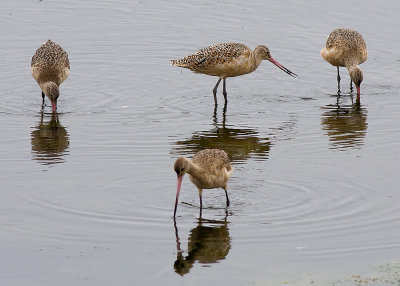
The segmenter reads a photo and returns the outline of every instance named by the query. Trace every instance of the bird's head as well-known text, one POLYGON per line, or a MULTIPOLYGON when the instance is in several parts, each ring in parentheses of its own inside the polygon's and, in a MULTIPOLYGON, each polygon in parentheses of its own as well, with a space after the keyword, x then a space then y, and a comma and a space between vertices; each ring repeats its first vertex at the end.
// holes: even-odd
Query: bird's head
POLYGON ((363 75, 362 70, 358 67, 360 66, 354 66, 350 68, 349 67, 349 71, 351 79, 354 83, 356 86, 357 92, 356 105, 360 106, 360 87, 361 83, 363 80, 363 75))
POLYGON ((271 58, 270 51, 265 45, 260 45, 255 48, 255 53, 256 57, 261 59, 264 60, 269 60, 271 58))
POLYGON ((181 156, 176 160, 174 165, 174 169, 177 174, 177 188, 175 205, 174 212, 174 217, 175 219, 178 202, 180 190, 183 178, 183 177, 187 171, 188 173, 190 166, 190 161, 187 159, 181 156))
POLYGON ((260 45, 256 47, 254 53, 257 61, 261 62, 263 60, 268 60, 280 69, 287 73, 288 74, 293 77, 297 77, 297 74, 294 73, 289 70, 278 62, 273 58, 271 56, 270 51, 267 47, 263 45, 260 45))
POLYGON ((59 96, 59 89, 58 85, 54 82, 46 82, 44 85, 44 92, 50 101, 52 105, 52 108, 53 112, 56 112, 57 106, 57 100, 59 96))
POLYGON ((188 159, 187 159, 182 156, 176 160, 174 165, 174 169, 177 174, 178 177, 183 177, 189 169, 190 164, 189 163, 188 159))
POLYGON ((351 69, 350 70, 350 76, 352 81, 353 81, 357 88, 357 92, 359 95, 359 91, 361 83, 363 80, 363 74, 361 69, 357 66, 351 69))

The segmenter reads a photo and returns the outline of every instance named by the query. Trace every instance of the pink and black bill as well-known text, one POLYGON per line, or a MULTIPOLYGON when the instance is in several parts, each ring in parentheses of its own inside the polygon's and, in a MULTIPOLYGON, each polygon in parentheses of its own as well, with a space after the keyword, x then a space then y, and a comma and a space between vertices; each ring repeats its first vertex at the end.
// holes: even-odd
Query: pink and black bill
POLYGON ((298 77, 298 75, 292 72, 278 62, 274 59, 272 58, 273 57, 269 58, 269 61, 288 74, 293 77, 298 77))

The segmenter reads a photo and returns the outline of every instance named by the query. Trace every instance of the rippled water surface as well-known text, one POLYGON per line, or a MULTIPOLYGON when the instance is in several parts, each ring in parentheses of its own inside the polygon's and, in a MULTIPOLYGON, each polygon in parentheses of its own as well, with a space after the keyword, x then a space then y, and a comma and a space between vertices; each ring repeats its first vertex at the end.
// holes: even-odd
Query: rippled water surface
MULTIPOLYGON (((363 276, 370 286, 376 284, 370 275, 378 266, 398 264, 400 253, 400 146, 400 64, 399 3, 395 1, 322 1, 205 1, 4 1, 0 8, 0 72, 1 76, 0 129, 0 183, 0 285, 360 285, 355 280, 363 276), (260 44, 268 45, 273 57, 301 77, 292 78, 268 62, 263 62, 255 73, 227 80, 228 105, 214 107, 212 89, 218 79, 168 65, 169 60, 182 57, 210 44, 228 41, 243 42, 252 48, 260 44), (189 157, 203 148, 222 148, 229 154, 235 170, 228 186, 231 206, 225 210, 225 193, 219 189, 203 191, 203 216, 200 220, 197 189, 184 177, 176 222, 172 218, 176 187, 173 163, 180 154, 189 157), (347 69, 341 68, 343 95, 337 96, 336 68, 325 62, 319 54, 330 31, 343 25, 363 33, 370 56, 361 67, 364 73, 360 108, 353 107, 347 69), (35 50, 50 37, 68 51, 71 67, 70 77, 62 84, 57 114, 52 114, 48 101, 42 110, 40 90, 30 74, 30 61, 35 50)), ((392 285, 396 278, 379 279, 380 285, 392 285)), ((222 103, 221 85, 217 100, 222 103)))

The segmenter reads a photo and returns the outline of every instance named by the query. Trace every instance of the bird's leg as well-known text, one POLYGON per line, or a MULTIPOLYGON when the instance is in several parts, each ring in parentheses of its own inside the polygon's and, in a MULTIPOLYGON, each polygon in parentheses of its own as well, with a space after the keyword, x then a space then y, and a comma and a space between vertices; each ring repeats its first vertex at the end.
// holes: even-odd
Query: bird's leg
POLYGON ((42 90, 42 104, 44 104, 45 95, 42 90))
POLYGON ((216 98, 217 89, 222 79, 223 78, 219 78, 219 79, 216 84, 213 90, 214 100, 216 106, 217 104, 217 96, 216 98))
POLYGON ((337 74, 338 88, 338 93, 339 95, 341 91, 340 90, 340 82, 341 78, 339 72, 339 66, 337 66, 337 74))
POLYGON ((226 202, 228 208, 230 204, 230 202, 227 191, 228 190, 224 189, 226 197, 226 202))
POLYGON ((201 189, 197 190, 199 191, 200 207, 200 219, 202 216, 202 190, 201 189))
POLYGON ((223 81, 223 93, 225 101, 225 106, 227 103, 227 99, 226 84, 226 78, 224 78, 223 81))
POLYGON ((350 80, 350 92, 353 92, 353 87, 351 77, 350 80))
POLYGON ((225 128, 226 122, 226 115, 227 107, 227 103, 226 101, 223 108, 222 121, 222 127, 225 128))

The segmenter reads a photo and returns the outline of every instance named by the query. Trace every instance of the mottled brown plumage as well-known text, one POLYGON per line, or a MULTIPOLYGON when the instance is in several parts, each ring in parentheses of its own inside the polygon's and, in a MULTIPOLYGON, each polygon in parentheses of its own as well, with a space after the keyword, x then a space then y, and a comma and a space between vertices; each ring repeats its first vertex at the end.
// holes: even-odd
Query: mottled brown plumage
POLYGON ((191 181, 198 189, 200 201, 200 215, 202 208, 202 189, 223 188, 226 194, 227 208, 230 203, 227 192, 227 182, 233 171, 230 161, 226 152, 218 149, 204 149, 206 150, 199 151, 191 160, 181 156, 175 162, 174 169, 177 174, 178 182, 175 207, 174 212, 174 216, 175 218, 181 184, 184 175, 188 173, 191 181))
POLYGON ((176 60, 172 60, 170 64, 182 67, 187 68, 197 73, 201 73, 214 76, 218 76, 223 78, 232 77, 249 73, 255 70, 261 62, 261 57, 258 62, 250 48, 243 44, 237 43, 223 43, 210 46, 202 49, 193 55, 190 55, 182 59, 176 60))
POLYGON ((268 60, 293 77, 298 76, 287 69, 272 58, 269 50, 266 46, 262 45, 257 46, 253 51, 246 45, 239 43, 219 43, 202 49, 195 54, 176 60, 171 60, 171 64, 177 66, 189 69, 196 73, 200 73, 213 76, 218 76, 219 79, 213 90, 215 104, 217 104, 216 94, 218 86, 221 80, 223 80, 223 94, 225 99, 225 103, 227 102, 226 83, 226 78, 238 76, 250 73, 256 70, 263 60, 268 60))
POLYGON ((42 98, 44 104, 44 95, 46 95, 52 104, 53 113, 55 112, 57 107, 57 100, 59 96, 59 85, 69 76, 70 66, 67 52, 59 45, 49 39, 48 41, 38 48, 32 58, 31 65, 31 71, 32 75, 42 90, 42 98))
POLYGON ((337 68, 338 91, 340 94, 340 81, 339 68, 340 66, 345 67, 348 69, 351 79, 351 91, 352 89, 352 81, 356 85, 357 91, 357 103, 360 104, 360 85, 363 80, 363 74, 359 66, 361 64, 366 61, 368 54, 365 42, 361 34, 353 30, 345 28, 339 28, 331 32, 326 42, 326 46, 321 51, 321 56, 328 62, 337 68))

